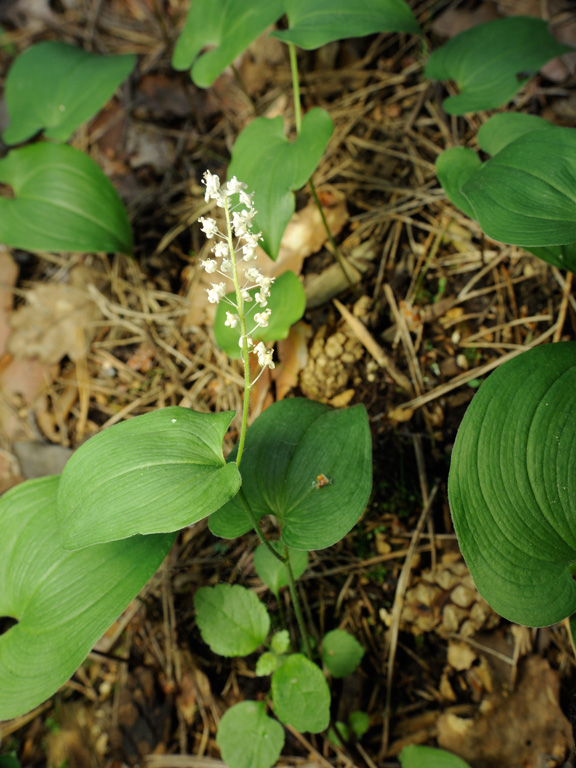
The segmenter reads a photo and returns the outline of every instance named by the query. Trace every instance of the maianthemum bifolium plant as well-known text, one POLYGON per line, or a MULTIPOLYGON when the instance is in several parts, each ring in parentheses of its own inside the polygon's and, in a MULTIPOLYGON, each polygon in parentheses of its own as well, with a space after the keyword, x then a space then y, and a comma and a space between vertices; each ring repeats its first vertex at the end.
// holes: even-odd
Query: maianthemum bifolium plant
MULTIPOLYGON (((225 461, 221 445, 234 413, 207 414, 173 406, 123 422, 93 437, 75 453, 61 476, 25 482, 0 499, 0 615, 15 624, 0 636, 0 719, 21 715, 54 693, 77 668, 100 636, 150 578, 165 557, 179 529, 207 517, 213 534, 231 539, 253 529, 261 541, 253 556, 257 573, 275 595, 287 586, 301 635, 296 641, 284 628, 271 633, 271 616, 254 593, 238 585, 199 588, 194 601, 200 633, 216 654, 241 657, 261 650, 255 674, 270 677, 270 693, 264 701, 243 701, 222 717, 217 740, 231 768, 267 768, 276 762, 284 742, 283 723, 302 731, 323 732, 330 722, 330 692, 320 661, 333 678, 348 675, 360 662, 364 650, 353 637, 335 628, 324 636, 320 650, 311 648, 295 582, 307 567, 307 552, 334 544, 353 528, 364 508, 371 488, 371 445, 366 413, 362 406, 336 411, 321 403, 295 398, 273 404, 248 427, 250 389, 262 371, 275 365, 270 342, 282 337, 304 309, 300 283, 291 272, 271 280, 250 264, 258 244, 274 259, 286 224, 294 210, 294 192, 310 180, 333 130, 329 113, 316 107, 301 117, 295 47, 311 50, 333 40, 385 31, 420 32, 413 15, 401 0, 255 0, 249 5, 229 0, 194 0, 174 55, 174 67, 190 70, 195 84, 206 88, 258 34, 284 15, 286 29, 272 33, 288 45, 293 77, 297 138, 289 142, 281 119, 256 118, 235 141, 227 184, 205 172, 205 201, 215 206, 215 218, 201 218, 202 231, 215 245, 201 266, 213 279, 207 298, 217 306, 215 336, 228 355, 241 357, 244 371, 244 401, 237 444, 225 461), (268 514, 276 523, 274 538, 264 538, 258 522, 268 514)), ((461 548, 481 593, 506 618, 539 627, 576 613, 574 506, 576 344, 563 343, 537 347, 507 362, 482 385, 462 423, 454 449, 449 484, 450 503, 461 548)), ((12 123, 3 136, 7 144, 23 143, 42 129, 47 140, 12 150, 0 162, 0 180, 13 187, 13 198, 0 198, 0 240, 28 250, 132 250, 132 237, 124 208, 107 179, 89 158, 65 144, 75 128, 97 111, 134 66, 134 57, 97 57, 61 43, 40 43, 20 56, 9 73, 5 95, 12 123), (37 108, 33 115, 27 107, 33 87, 37 108)), ((437 160, 438 176, 450 200, 494 238, 526 248, 557 267, 572 269, 576 262, 576 172, 574 128, 559 128, 528 114, 501 113, 485 123, 477 138, 485 163, 469 148, 450 148, 437 160)), ((452 115, 504 106, 517 92, 528 73, 564 51, 541 20, 518 17, 491 22, 459 35, 429 56, 425 76, 456 81, 460 92, 443 104, 452 115)), ((400 757, 403 768, 465 768, 461 759, 431 748, 407 747, 400 757)), ((362 736, 368 726, 365 713, 356 712, 332 731, 332 739, 362 736)))

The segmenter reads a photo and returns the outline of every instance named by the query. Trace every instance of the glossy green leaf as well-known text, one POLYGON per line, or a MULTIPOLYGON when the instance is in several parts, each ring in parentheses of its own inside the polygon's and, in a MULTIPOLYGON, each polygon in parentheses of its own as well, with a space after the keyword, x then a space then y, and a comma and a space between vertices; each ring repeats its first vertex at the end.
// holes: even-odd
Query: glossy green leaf
POLYGON ((281 722, 292 726, 299 731, 304 732, 319 733, 328 727, 330 716, 330 692, 325 678, 318 666, 300 654, 294 654, 289 656, 281 667, 275 671, 272 677, 272 694, 275 714, 281 722))
POLYGON ((303 49, 309 50, 318 48, 330 42, 353 37, 360 37, 382 32, 404 32, 419 34, 419 26, 411 10, 403 0, 357 0, 352 3, 348 0, 282 0, 290 27, 286 30, 274 32, 270 35, 286 42, 291 42, 303 49))
POLYGON ((242 481, 235 463, 225 463, 222 452, 222 441, 234 413, 204 414, 180 407, 168 407, 115 425, 94 436, 76 451, 65 466, 60 484, 58 520, 64 546, 72 550, 101 542, 125 538, 138 533, 145 534, 174 531, 198 521, 212 513, 236 494, 242 481))
POLYGON ((56 516, 57 476, 27 482, 7 492, 0 501, 0 615, 14 618, 19 622, 0 636, 0 719, 14 718, 33 708, 56 692, 76 670, 99 638, 138 593, 162 562, 174 539, 174 535, 141 536, 72 552, 63 550, 59 539, 56 516))
POLYGON ((266 715, 264 702, 246 701, 232 707, 226 711, 220 722, 216 741, 221 750, 224 762, 231 768, 271 768, 276 762, 280 756, 285 740, 284 730, 278 722, 266 715))
POLYGON ((469 112, 492 109, 503 105, 512 99, 533 73, 537 72, 550 59, 571 51, 569 47, 559 44, 549 30, 545 21, 532 17, 513 16, 484 23, 458 34, 442 47, 432 52, 425 70, 425 76, 434 79, 455 81, 460 91, 458 95, 448 97, 443 103, 444 108, 449 114, 460 115, 469 112))
MULTIPOLYGON (((257 518, 270 513, 278 522, 283 543, 295 549, 315 550, 331 546, 349 532, 361 516, 369 497, 372 483, 370 430, 365 409, 360 405, 336 411, 318 402, 296 398, 277 402, 265 410, 248 429, 241 467, 243 489, 257 518), (316 479, 323 476, 321 483, 316 479)), ((238 497, 210 517, 209 524, 213 534, 229 538, 241 535, 252 528, 238 497)))
POLYGON ((262 677, 271 675, 281 664, 281 658, 274 653, 268 652, 264 652, 259 658, 256 665, 256 675, 262 677))
POLYGON ((0 182, 12 186, 14 198, 0 197, 0 241, 6 245, 26 250, 69 251, 103 251, 132 253, 132 233, 125 209, 117 193, 98 165, 87 155, 69 146, 46 143, 39 143, 11 151, 6 157, 0 160, 0 182))
POLYGON ((564 269, 576 270, 576 130, 556 127, 541 119, 525 115, 497 115, 488 120, 479 133, 480 146, 486 151, 498 151, 495 156, 482 165, 474 151, 466 148, 450 148, 437 159, 438 176, 450 200, 469 216, 478 220, 485 233, 497 240, 522 246, 544 260, 564 269))
POLYGON ((3 134, 3 141, 8 144, 21 143, 43 130, 45 137, 63 142, 68 140, 75 129, 95 115, 113 95, 115 91, 136 65, 136 57, 132 54, 103 56, 88 52, 63 42, 50 41, 39 43, 30 47, 19 56, 8 73, 5 91, 6 104, 10 118, 10 124, 3 134))
POLYGON ((521 113, 506 112, 494 115, 482 125, 477 134, 478 143, 481 149, 488 154, 494 156, 508 145, 520 137, 535 131, 544 130, 553 127, 550 122, 538 116, 521 113))
MULTIPOLYGON (((297 276, 293 272, 289 271, 279 276, 271 286, 267 306, 271 311, 268 327, 257 329, 253 336, 255 342, 261 341, 268 342, 287 338, 291 326, 301 319, 304 313, 306 302, 305 292, 297 276)), ((238 359, 242 353, 239 346, 240 332, 240 326, 233 328, 225 325, 227 311, 234 311, 226 302, 220 302, 217 307, 214 323, 214 333, 216 341, 229 357, 238 359)), ((261 312, 259 305, 254 302, 247 305, 248 309, 252 308, 247 320, 249 330, 256 325, 252 319, 254 312, 261 312)), ((255 288, 249 291, 253 299, 259 289, 255 288)), ((235 293, 227 294, 231 300, 235 301, 235 293)))
POLYGON ((572 567, 576 560, 576 485, 574 473, 574 457, 576 453, 576 343, 558 343, 532 349, 502 365, 483 383, 466 413, 454 445, 449 480, 450 505, 461 549, 480 593, 505 618, 525 625, 542 626, 558 622, 576 611, 576 584, 572 576, 572 567))
POLYGON ((226 657, 248 655, 253 652, 266 640, 270 627, 270 617, 264 605, 255 593, 239 585, 220 584, 213 587, 202 587, 195 593, 194 604, 196 611, 196 621, 204 640, 210 647, 213 652, 226 657))
POLYGON ((291 143, 285 136, 283 118, 257 118, 244 129, 234 144, 231 163, 228 170, 229 179, 234 176, 248 185, 248 190, 254 193, 254 202, 258 212, 254 220, 255 230, 262 230, 263 240, 261 245, 271 258, 276 259, 283 233, 295 209, 295 198, 293 192, 303 187, 316 169, 325 150, 333 131, 333 124, 330 115, 320 108, 313 108, 303 116, 300 135, 291 143))
POLYGON ((366 734, 370 727, 370 717, 366 712, 359 710, 351 713, 349 719, 350 727, 356 738, 359 739, 366 734))
POLYGON ((443 750, 424 746, 410 745, 403 748, 399 756, 400 763, 402 768, 470 768, 469 764, 464 761, 455 755, 443 750))
POLYGON ((283 13, 283 0, 251 0, 250 4, 234 0, 193 0, 190 5, 185 25, 174 50, 172 65, 176 70, 184 70, 192 67, 191 76, 196 85, 204 88, 210 86, 226 67, 230 65, 239 54, 270 25, 274 23, 283 13))
POLYGON ((322 644, 322 660, 333 677, 338 678, 346 677, 354 672, 359 665, 364 655, 364 648, 352 635, 345 631, 337 629, 329 632, 325 635, 322 644))
MULTIPOLYGON (((288 586, 289 582, 286 566, 275 557, 263 543, 256 548, 254 555, 254 563, 255 569, 259 577, 269 588, 277 596, 281 588, 288 586)), ((302 550, 289 550, 290 554, 290 560, 294 578, 297 579, 305 572, 308 564, 308 555, 306 551, 302 550)), ((269 542, 281 554, 284 548, 280 542, 269 542)))

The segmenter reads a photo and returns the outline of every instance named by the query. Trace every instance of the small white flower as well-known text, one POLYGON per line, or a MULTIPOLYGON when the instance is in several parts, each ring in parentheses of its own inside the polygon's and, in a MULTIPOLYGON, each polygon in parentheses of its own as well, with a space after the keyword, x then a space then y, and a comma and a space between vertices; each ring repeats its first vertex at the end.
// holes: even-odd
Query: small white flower
POLYGON ((225 325, 230 327, 231 328, 235 328, 237 325, 239 321, 239 316, 228 311, 226 313, 226 318, 225 325))
POLYGON ((246 302, 251 302, 253 297, 249 294, 248 290, 242 290, 241 293, 242 299, 246 302))
POLYGON ((211 303, 217 303, 224 297, 226 292, 226 288, 225 283, 221 282, 217 284, 212 284, 212 289, 207 289, 208 297, 208 301, 211 303))
POLYGON ((259 279, 257 281, 258 285, 260 286, 263 291, 269 292, 270 286, 276 280, 272 277, 265 277, 264 275, 260 275, 259 279))
POLYGON ((243 349, 243 343, 244 339, 246 339, 248 348, 252 348, 254 345, 254 343, 250 336, 240 336, 239 341, 239 347, 243 349))
POLYGON ((212 249, 212 253, 218 258, 227 258, 229 255, 229 249, 227 243, 223 241, 218 241, 212 249))
POLYGON ((222 259, 220 267, 221 271, 227 274, 232 274, 233 270, 232 263, 229 259, 222 259))
MULTIPOLYGON (((248 194, 244 191, 239 191, 239 197, 240 203, 248 207, 249 209, 253 207, 252 203, 252 199, 254 194, 253 192, 248 194)), ((248 185, 243 185, 246 186, 248 185)))
POLYGON ((271 314, 271 310, 268 308, 262 313, 257 313, 254 315, 254 319, 258 325, 258 326, 263 327, 267 327, 268 325, 269 318, 271 314))
POLYGON ((244 270, 244 275, 247 280, 251 282, 259 285, 262 275, 259 269, 251 267, 244 270))
POLYGON ((255 299, 261 307, 267 306, 267 301, 270 295, 270 291, 261 287, 261 290, 255 294, 255 299))
POLYGON ((254 348, 254 352, 258 357, 258 362, 261 367, 268 367, 272 369, 276 366, 272 359, 273 354, 272 350, 267 349, 263 342, 261 342, 254 348))
POLYGON ((203 183, 206 185, 205 198, 206 203, 211 199, 219 200, 222 196, 220 189, 220 180, 218 176, 206 171, 203 176, 203 183))
POLYGON ((238 194, 246 194, 242 192, 248 187, 245 183, 238 181, 235 176, 230 180, 228 181, 227 186, 227 195, 238 194))
POLYGON ((212 259, 201 260, 201 265, 209 275, 217 271, 217 264, 216 260, 212 259))
POLYGON ((197 220, 202 224, 202 230, 206 235, 207 238, 210 239, 219 233, 217 224, 215 220, 208 218, 201 217, 197 220))

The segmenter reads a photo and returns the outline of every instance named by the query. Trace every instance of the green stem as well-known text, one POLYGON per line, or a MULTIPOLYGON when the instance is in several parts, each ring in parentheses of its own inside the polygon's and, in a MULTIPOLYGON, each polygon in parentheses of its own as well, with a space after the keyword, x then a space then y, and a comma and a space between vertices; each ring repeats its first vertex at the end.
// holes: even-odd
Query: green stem
MULTIPOLYGON (((293 43, 288 43, 289 49, 293 91, 295 123, 297 135, 300 135, 302 122, 300 90, 297 60, 296 49, 293 43)), ((354 290, 354 284, 346 270, 337 245, 330 230, 321 204, 311 176, 308 181, 314 201, 320 214, 321 220, 331 246, 333 255, 342 270, 346 280, 349 284, 354 290)))
POLYGON ((235 291, 243 343, 242 344, 242 353, 244 372, 244 390, 243 397, 242 418, 236 463, 239 467, 242 457, 248 421, 251 383, 250 385, 250 373, 249 350, 248 345, 246 319, 244 311, 244 303, 238 277, 237 265, 233 240, 228 198, 225 198, 225 213, 227 225, 227 231, 228 245, 233 272, 233 280, 235 291))
POLYGON ((290 64, 291 68, 294 103, 294 108, 296 128, 297 135, 299 135, 301 130, 301 121, 302 123, 299 80, 297 60, 296 50, 293 43, 288 43, 290 58, 290 64))
POLYGON ((299 629, 303 642, 306 655, 312 661, 312 650, 310 644, 306 625, 304 619, 301 606, 300 599, 297 592, 296 584, 292 568, 288 549, 284 547, 284 562, 288 576, 288 584, 299 629))
POLYGON ((264 535, 261 530, 255 515, 246 496, 242 487, 241 487, 238 493, 238 496, 250 520, 252 526, 262 544, 270 551, 272 555, 282 563, 285 564, 286 562, 285 558, 273 548, 269 540, 264 535))

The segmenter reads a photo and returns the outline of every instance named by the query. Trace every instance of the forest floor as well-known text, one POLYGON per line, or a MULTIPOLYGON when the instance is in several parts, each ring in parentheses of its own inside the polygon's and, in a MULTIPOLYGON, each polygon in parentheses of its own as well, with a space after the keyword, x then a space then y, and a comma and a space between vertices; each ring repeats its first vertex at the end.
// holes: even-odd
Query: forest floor
MULTIPOLYGON (((274 271, 294 270, 301 276, 307 295, 306 314, 277 349, 278 367, 261 381, 253 399, 252 419, 274 400, 301 395, 341 407, 362 402, 368 411, 374 448, 374 490, 367 510, 355 529, 335 547, 313 553, 300 586, 312 634, 339 627, 353 633, 367 651, 357 674, 332 684, 335 720, 361 709, 370 715, 370 729, 359 742, 337 746, 325 737, 289 733, 279 766, 393 767, 404 744, 425 744, 453 751, 476 768, 571 766, 570 688, 574 683, 574 659, 565 626, 533 630, 510 624, 494 614, 478 594, 460 554, 448 510, 447 481, 451 449, 459 423, 480 382, 503 361, 532 345, 575 337, 576 314, 571 277, 519 249, 485 239, 477 226, 448 203, 435 175, 435 160, 446 147, 471 143, 487 113, 451 119, 441 108, 444 88, 423 78, 423 52, 413 36, 382 35, 328 45, 316 52, 303 52, 299 60, 304 110, 317 105, 329 110, 336 128, 314 180, 339 249, 354 276, 352 288, 335 261, 307 186, 297 194, 297 212, 288 227, 274 271)), ((215 345, 199 262, 208 250, 196 220, 208 211, 200 181, 206 168, 224 178, 234 140, 255 115, 283 116, 294 136, 290 71, 286 47, 265 35, 210 88, 203 91, 171 66, 171 54, 187 10, 186 0, 3 0, 0 21, 11 43, 0 48, 0 75, 4 78, 14 56, 39 40, 64 40, 100 53, 138 53, 138 68, 99 115, 75 133, 72 143, 98 161, 126 203, 134 231, 135 257, 0 250, 0 483, 3 491, 25 478, 59 471, 72 449, 103 428, 157 408, 175 404, 203 411, 238 410, 242 394, 241 369, 215 345)), ((28 715, 0 725, 0 753, 16 750, 23 766, 145 766, 149 768, 215 768, 222 765, 215 737, 217 723, 229 706, 262 690, 252 658, 227 660, 213 655, 195 627, 192 596, 199 586, 238 582, 254 589, 275 614, 277 602, 253 571, 254 534, 230 542, 213 538, 205 521, 183 531, 162 569, 96 646, 93 654, 56 696, 28 715)), ((410 2, 432 49, 464 25, 494 17, 511 3, 410 2)), ((576 119, 573 80, 553 71, 531 78, 513 107, 571 126, 576 119)), ((538 15, 540 3, 514 3, 514 11, 538 15)), ((281 592, 289 622, 293 622, 288 595, 281 592)))

